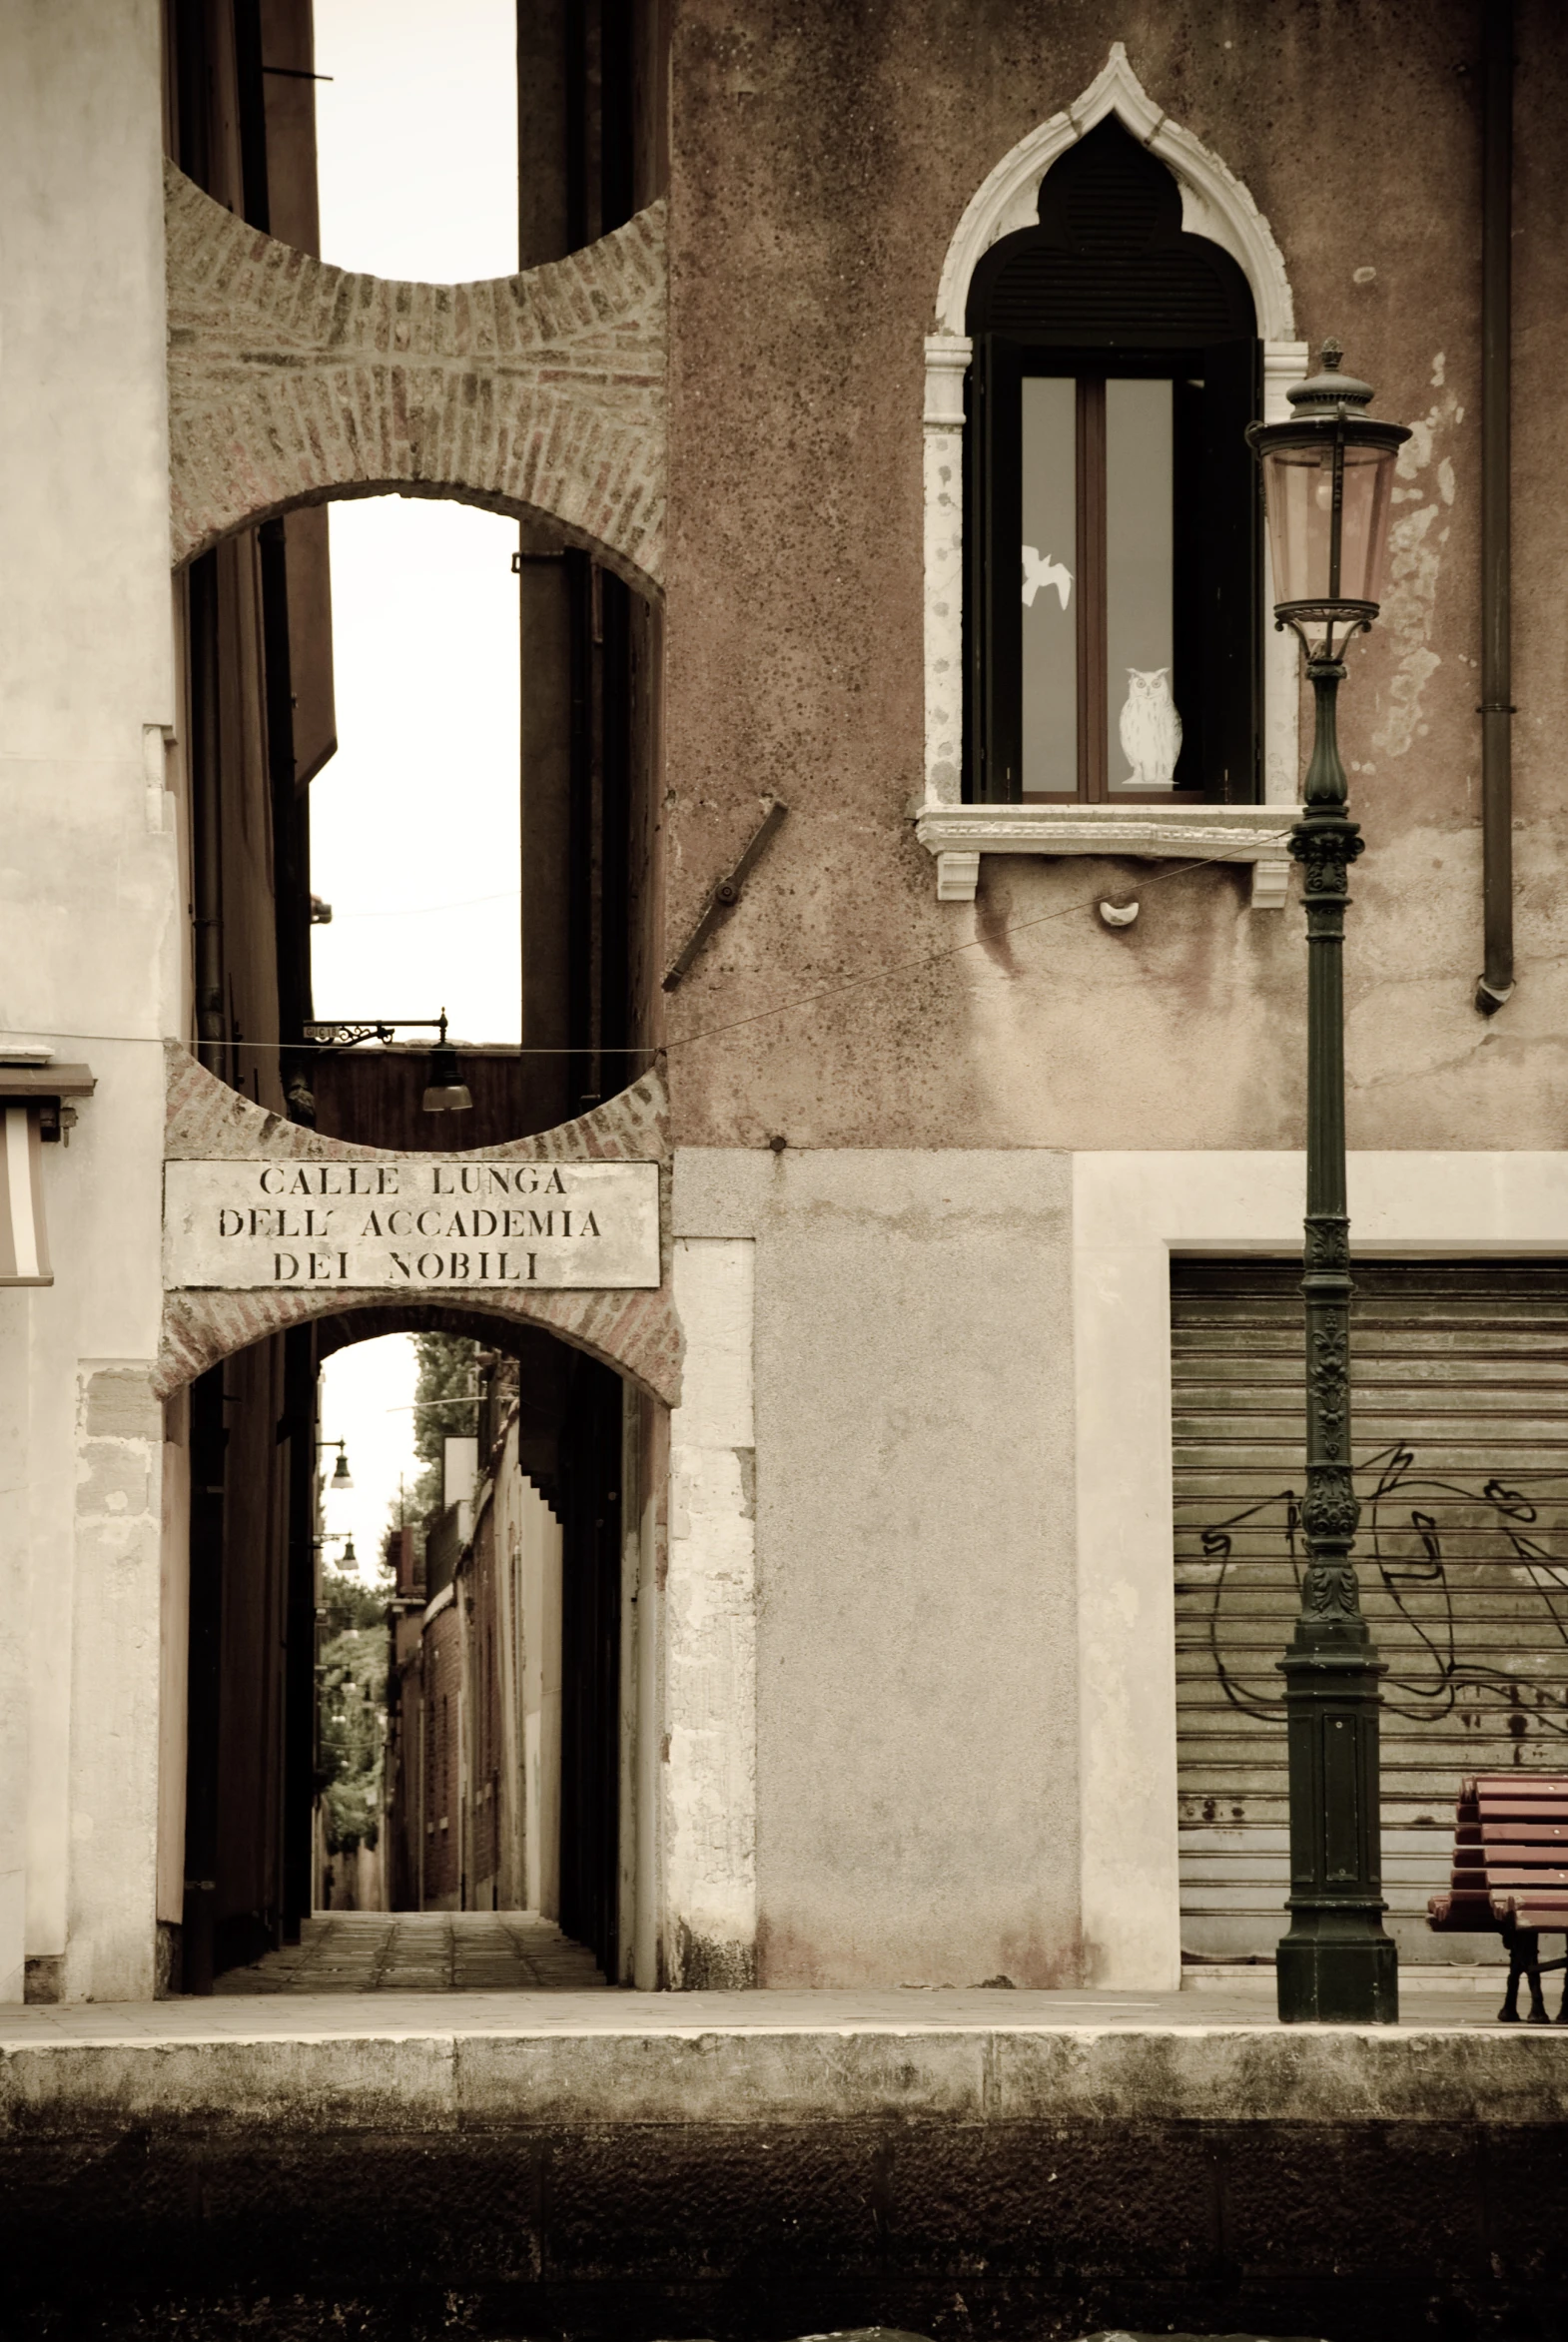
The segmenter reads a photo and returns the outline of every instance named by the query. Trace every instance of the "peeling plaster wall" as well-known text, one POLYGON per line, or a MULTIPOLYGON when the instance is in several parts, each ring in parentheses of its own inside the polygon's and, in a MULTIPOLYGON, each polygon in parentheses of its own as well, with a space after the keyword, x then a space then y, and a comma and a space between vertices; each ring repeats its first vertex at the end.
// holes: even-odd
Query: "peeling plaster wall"
POLYGON ((1384 413, 1409 422, 1384 619, 1352 656, 1340 725, 1368 850, 1357 868, 1346 960, 1351 1145, 1448 1148, 1556 1145, 1568 985, 1565 847, 1554 746, 1568 728, 1568 670, 1557 613, 1568 591, 1568 540, 1555 444, 1567 356, 1560 290, 1568 48, 1549 0, 1519 0, 1517 41, 1515 502, 1519 991, 1502 1018, 1484 1024, 1470 1007, 1481 939, 1479 808, 1479 0, 1372 0, 1355 10, 1354 72, 1346 72, 1345 13, 1329 0, 1038 7, 1029 0, 894 0, 868 13, 817 0, 691 0, 675 26, 672 174, 671 541, 667 612, 669 933, 681 936, 776 792, 792 816, 669 1011, 676 1139, 680 1145, 850 1147, 1266 1148, 1299 1144, 1305 985, 1300 906, 1251 915, 1235 870, 984 857, 978 903, 938 905, 932 861, 910 832, 922 777, 923 346, 949 241, 974 191, 1013 144, 1089 86, 1118 38, 1150 96, 1244 181, 1282 250, 1303 338, 1338 333, 1384 413), (1095 906, 1137 897, 1137 925, 1112 935, 1095 906))
POLYGON ((691 1363, 670 1426, 668 1563, 661 1607, 665 1647, 662 1759, 664 1947, 667 1980, 678 1989, 737 1988, 756 1983, 756 1682, 755 1447, 752 1394, 754 1247, 748 1240, 685 1237, 675 1242, 674 1287, 691 1363))
MULTIPOLYGON (((1280 248, 1303 340, 1338 334, 1385 415, 1408 421, 1383 622, 1353 653, 1340 726, 1366 840, 1346 949, 1350 1145, 1369 1151, 1560 1147, 1565 837, 1550 742, 1568 733, 1567 542, 1552 431, 1568 375, 1559 283, 1568 204, 1552 177, 1568 131, 1568 44, 1544 0, 1519 0, 1516 235, 1517 632, 1520 991, 1490 1026, 1471 1007, 1481 945, 1479 797, 1479 0, 1364 0, 1350 73, 1337 0, 1156 0, 835 6, 832 0, 688 0, 673 35, 666 854, 669 936, 681 939, 776 795, 791 814, 668 1008, 677 1236, 755 1244, 758 1976, 768 1984, 1174 1981, 1177 1957, 1168 1537, 1152 1539, 1136 1587, 1107 1528, 1128 1510, 1108 1423, 1168 1489, 1167 1419, 1100 1394, 1098 1447, 1075 1416, 1075 1374, 1117 1338, 1115 1294, 1089 1286, 1076 1328, 1067 1277, 1070 1154, 1189 1152, 1214 1173, 1245 1149, 1272 1163, 1303 1140, 1305 959, 1297 885, 1283 913, 1253 912, 1240 868, 985 856, 975 905, 937 903, 935 865, 911 831, 925 766, 925 464, 952 494, 961 403, 938 387, 927 431, 925 358, 944 258, 970 197, 1019 139, 1080 96, 1120 39, 1149 96, 1244 182, 1280 248), (1107 1829, 1119 1765, 1144 1777, 1107 1829), (1136 925, 1108 930, 1098 904, 1140 902, 1136 925)), ((932 502, 942 592, 959 585, 944 509, 932 502)), ((956 751, 958 723, 944 677, 931 728, 956 751)))
MULTIPOLYGON (((1411 436, 1397 458, 1386 580, 1379 623, 1392 650, 1393 672, 1386 689, 1380 721, 1370 736, 1372 746, 1389 757, 1405 756, 1416 738, 1428 738, 1430 727, 1421 720, 1421 692, 1442 661, 1430 646, 1444 550, 1450 540, 1457 481, 1453 454, 1440 451, 1466 422, 1466 409, 1453 390, 1445 387, 1446 353, 1437 351, 1432 362, 1431 386, 1436 395, 1425 414, 1411 419, 1411 436)), ((1366 779, 1374 776, 1377 766, 1365 759, 1356 768, 1366 779)), ((1468 417, 1473 434, 1480 416, 1468 417)))
POLYGON ((156 1915, 159 1808, 159 1730, 163 1411, 146 1364, 84 1361, 76 1490, 77 1539, 72 1721, 70 1755, 72 1858, 62 1998, 123 1999, 150 1997, 156 1915))

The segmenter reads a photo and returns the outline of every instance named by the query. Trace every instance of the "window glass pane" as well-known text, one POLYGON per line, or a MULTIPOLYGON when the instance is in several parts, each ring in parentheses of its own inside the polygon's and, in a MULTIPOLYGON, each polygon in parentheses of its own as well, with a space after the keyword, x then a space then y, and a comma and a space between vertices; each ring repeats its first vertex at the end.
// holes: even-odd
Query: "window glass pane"
POLYGON ((1108 380, 1106 387, 1106 506, 1109 790, 1164 790, 1172 787, 1181 737, 1173 649, 1173 385, 1169 380, 1108 380))
POLYGON ((1022 381, 1022 787, 1025 794, 1076 793, 1078 783, 1076 551, 1076 385, 1072 379, 1027 377, 1022 381))

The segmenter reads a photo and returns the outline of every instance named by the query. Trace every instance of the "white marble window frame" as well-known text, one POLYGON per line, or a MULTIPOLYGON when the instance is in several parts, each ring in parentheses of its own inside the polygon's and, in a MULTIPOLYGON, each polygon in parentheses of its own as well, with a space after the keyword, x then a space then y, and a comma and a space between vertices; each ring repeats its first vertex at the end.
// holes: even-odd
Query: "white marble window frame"
POLYGON ((997 166, 970 202, 950 247, 937 298, 937 331, 925 338, 924 460, 924 561, 925 775, 915 832, 936 860, 938 900, 973 901, 983 853, 1217 859, 1252 866, 1252 908, 1277 910, 1286 900, 1290 863, 1284 839, 1297 802, 1299 765, 1299 681, 1294 637, 1276 632, 1267 606, 1263 611, 1263 803, 1250 806, 1062 804, 967 805, 962 802, 964 711, 964 386, 974 348, 963 328, 970 282, 979 260, 1000 237, 1034 223, 1042 178, 1061 155, 1112 112, 1171 169, 1181 191, 1184 229, 1222 246, 1240 265, 1252 290, 1263 347, 1263 419, 1286 417, 1285 387, 1307 372, 1307 346, 1296 339, 1290 290, 1277 244, 1247 191, 1218 160, 1149 100, 1118 42, 1101 73, 1075 104, 1029 134, 997 166))

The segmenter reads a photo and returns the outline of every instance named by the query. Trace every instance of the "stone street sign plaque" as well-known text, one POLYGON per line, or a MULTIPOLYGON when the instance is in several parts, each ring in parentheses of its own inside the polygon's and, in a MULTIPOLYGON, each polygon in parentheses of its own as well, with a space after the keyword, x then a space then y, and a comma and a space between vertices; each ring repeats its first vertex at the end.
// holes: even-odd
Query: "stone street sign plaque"
POLYGON ((172 1161, 165 1164, 164 1282, 169 1288, 296 1289, 388 1287, 397 1291, 656 1287, 660 1282, 658 1172, 655 1164, 442 1161, 424 1157, 373 1163, 330 1160, 172 1161))

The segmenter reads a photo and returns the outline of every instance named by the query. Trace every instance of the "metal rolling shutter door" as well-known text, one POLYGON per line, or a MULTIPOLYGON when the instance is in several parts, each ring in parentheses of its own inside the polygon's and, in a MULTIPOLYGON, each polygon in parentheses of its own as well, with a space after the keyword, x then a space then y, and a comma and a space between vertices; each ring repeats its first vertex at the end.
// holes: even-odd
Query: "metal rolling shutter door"
MULTIPOLYGON (((1473 1771, 1568 1767, 1568 1260, 1534 1262, 1356 1261, 1351 1337, 1354 1449, 1362 1516, 1356 1551, 1364 1610, 1387 1670, 1382 1726, 1384 1891, 1402 1958, 1430 1961, 1498 1957, 1494 1940, 1431 1936, 1424 1924, 1426 1897, 1447 1885, 1453 1807, 1460 1776, 1473 1771)), ((1269 1954, 1283 1930, 1287 1872, 1285 1742, 1276 1670, 1296 1608, 1303 1434, 1300 1269, 1294 1261, 1175 1260, 1172 1282, 1179 1820, 1183 1949, 1213 1958, 1269 1954)))

